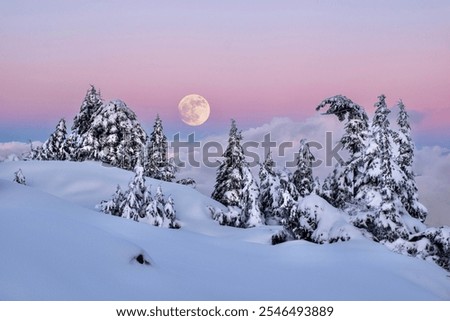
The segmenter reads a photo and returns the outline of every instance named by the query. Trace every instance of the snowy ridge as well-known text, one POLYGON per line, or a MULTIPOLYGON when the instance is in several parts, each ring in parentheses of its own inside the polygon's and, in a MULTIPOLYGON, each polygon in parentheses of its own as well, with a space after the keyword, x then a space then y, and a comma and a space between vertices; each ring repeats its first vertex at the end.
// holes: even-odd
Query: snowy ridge
POLYGON ((190 187, 148 179, 147 183, 154 189, 160 185, 165 194, 173 197, 178 218, 182 227, 178 230, 163 229, 98 212, 95 207, 100 201, 111 197, 117 184, 126 185, 134 173, 93 162, 11 162, 0 164, 0 252, 5 259, 0 260, 0 299, 5 300, 293 300, 450 300, 450 282, 447 272, 433 263, 391 252, 384 246, 362 238, 331 244, 318 245, 302 241, 294 241, 274 246, 270 245, 270 236, 280 230, 280 226, 261 226, 249 229, 238 229, 221 225, 212 220, 207 207, 226 208, 190 187), (12 182, 15 173, 20 167, 27 180, 28 187, 12 182), (142 253, 151 265, 141 265, 134 259, 142 253))

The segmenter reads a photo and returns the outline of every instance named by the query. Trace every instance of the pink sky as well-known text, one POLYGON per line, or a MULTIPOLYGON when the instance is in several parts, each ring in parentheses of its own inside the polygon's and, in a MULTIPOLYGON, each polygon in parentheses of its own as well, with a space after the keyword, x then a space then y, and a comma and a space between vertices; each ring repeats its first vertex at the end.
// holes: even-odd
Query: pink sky
POLYGON ((209 1, 133 1, 133 5, 124 1, 29 1, 0 3, 0 89, 1 124, 19 124, 37 121, 54 124, 62 116, 71 122, 90 83, 100 88, 105 99, 121 98, 145 121, 151 122, 157 112, 175 127, 180 123, 176 106, 183 95, 196 92, 208 99, 212 108, 210 124, 224 122, 233 117, 249 126, 266 122, 276 116, 287 116, 297 120, 315 114, 314 106, 328 96, 341 93, 361 104, 370 112, 377 96, 383 92, 392 106, 401 97, 410 110, 421 115, 417 130, 424 133, 449 134, 450 117, 450 2, 444 1, 380 1, 370 4, 354 1, 338 2, 329 0, 317 1, 231 1, 224 3, 209 1))

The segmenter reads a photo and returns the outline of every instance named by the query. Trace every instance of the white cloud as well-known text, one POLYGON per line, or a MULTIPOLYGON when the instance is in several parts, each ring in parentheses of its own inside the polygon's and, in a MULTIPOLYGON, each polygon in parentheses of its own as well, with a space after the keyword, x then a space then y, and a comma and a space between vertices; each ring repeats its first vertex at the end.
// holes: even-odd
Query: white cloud
POLYGON ((426 223, 432 226, 450 225, 450 150, 442 147, 435 146, 433 147, 424 147, 416 151, 415 156, 415 162, 414 169, 417 175, 416 180, 419 192, 419 200, 429 209, 429 214, 426 223))
MULTIPOLYGON (((8 142, 4 143, 0 143, 0 161, 4 161, 10 159, 14 159, 15 157, 20 158, 25 154, 29 152, 30 152, 30 145, 29 143, 17 142, 8 142)), ((40 142, 32 142, 33 146, 37 146, 43 144, 40 142)))

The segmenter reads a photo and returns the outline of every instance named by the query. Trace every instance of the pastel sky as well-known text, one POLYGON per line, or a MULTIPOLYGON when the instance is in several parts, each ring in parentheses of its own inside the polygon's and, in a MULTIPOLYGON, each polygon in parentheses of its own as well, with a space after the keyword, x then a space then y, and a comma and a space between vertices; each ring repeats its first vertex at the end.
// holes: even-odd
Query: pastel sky
POLYGON ((193 130, 182 123, 177 113, 177 104, 184 95, 191 93, 203 95, 211 104, 211 119, 197 131, 221 130, 228 127, 230 118, 234 118, 244 127, 256 126, 282 115, 298 121, 315 114, 314 108, 322 99, 337 94, 343 94, 362 105, 371 113, 378 94, 385 93, 391 106, 401 97, 414 116, 415 130, 424 144, 439 144, 450 148, 450 0, 345 1, 329 0, 233 1, 155 1, 149 0, 119 1, 56 1, 12 1, 0 0, 0 141, 35 139, 45 139, 62 116, 71 123, 90 84, 99 87, 105 100, 119 98, 125 101, 150 128, 156 113, 160 114, 169 130, 193 130))

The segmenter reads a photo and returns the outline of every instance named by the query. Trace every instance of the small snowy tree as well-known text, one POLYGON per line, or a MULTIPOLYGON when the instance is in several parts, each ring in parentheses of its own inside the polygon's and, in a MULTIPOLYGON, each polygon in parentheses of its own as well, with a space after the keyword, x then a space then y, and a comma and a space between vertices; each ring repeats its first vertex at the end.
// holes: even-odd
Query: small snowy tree
POLYGON ((265 162, 261 164, 259 173, 260 185, 259 208, 264 217, 267 224, 278 223, 281 221, 282 217, 277 217, 275 212, 280 206, 282 202, 280 198, 280 191, 281 187, 279 178, 275 171, 274 165, 275 165, 270 153, 266 155, 265 162))
POLYGON ((39 160, 65 160, 69 158, 68 152, 66 149, 66 141, 67 133, 65 120, 61 119, 58 123, 54 131, 49 138, 33 155, 34 159, 39 160))
POLYGON ((170 182, 174 180, 175 176, 176 168, 172 160, 168 156, 168 145, 167 138, 164 134, 163 130, 162 121, 158 114, 153 127, 153 131, 150 136, 147 148, 146 158, 144 162, 145 173, 150 177, 161 180, 170 182))
POLYGON ((312 165, 315 160, 314 156, 313 156, 305 139, 300 140, 300 146, 297 158, 297 168, 293 175, 293 182, 300 196, 303 197, 310 194, 314 191, 314 180, 312 172, 312 165))
POLYGON ((129 219, 132 219, 136 221, 145 216, 145 208, 144 197, 146 193, 147 188, 145 184, 145 179, 143 175, 143 168, 138 164, 135 168, 135 175, 133 179, 129 182, 128 186, 128 190, 124 193, 123 197, 122 208, 122 217, 129 219))
POLYGON ((21 169, 20 169, 14 173, 14 177, 13 181, 19 184, 26 185, 26 179, 24 175, 23 174, 21 169))
POLYGON ((177 220, 176 215, 174 200, 171 196, 166 200, 162 191, 162 187, 158 186, 154 198, 150 199, 147 204, 145 209, 146 217, 146 222, 152 225, 162 227, 176 229, 180 228, 180 225, 177 220))
POLYGON ((174 202, 172 196, 165 200, 161 187, 156 188, 155 198, 152 195, 151 190, 146 184, 142 166, 138 163, 135 168, 135 175, 129 183, 126 191, 124 193, 118 185, 116 191, 111 199, 107 201, 103 201, 97 206, 102 212, 132 220, 146 223, 155 226, 178 229, 181 226, 177 220, 174 202))
POLYGON ((164 214, 165 222, 167 222, 167 227, 176 229, 180 228, 180 226, 176 219, 176 215, 175 206, 173 198, 170 195, 164 205, 164 214))
POLYGON ((258 205, 259 193, 259 189, 257 185, 249 168, 244 166, 243 171, 243 182, 242 197, 240 201, 241 215, 241 221, 245 222, 245 227, 253 227, 263 225, 263 219, 258 205))
POLYGON ((122 209, 124 200, 124 196, 120 186, 118 184, 116 190, 111 199, 106 201, 102 201, 99 205, 100 210, 104 213, 116 216, 122 216, 122 209))
POLYGON ((414 144, 411 137, 411 130, 409 122, 409 117, 402 101, 400 100, 397 105, 399 108, 399 112, 397 122, 399 129, 398 133, 394 133, 394 140, 398 147, 398 156, 396 161, 404 175, 404 178, 398 182, 397 191, 400 195, 400 199, 407 212, 413 217, 418 219, 423 222, 425 221, 427 214, 427 209, 418 201, 418 191, 415 180, 415 175, 412 169, 414 154, 414 144))

